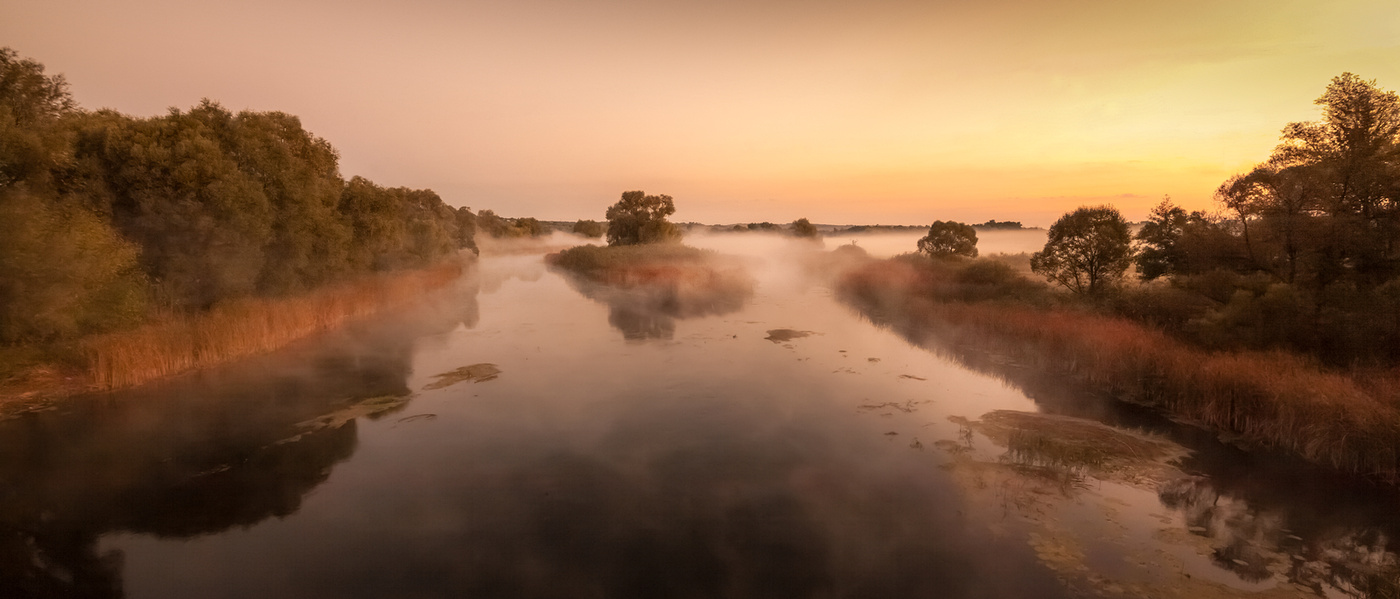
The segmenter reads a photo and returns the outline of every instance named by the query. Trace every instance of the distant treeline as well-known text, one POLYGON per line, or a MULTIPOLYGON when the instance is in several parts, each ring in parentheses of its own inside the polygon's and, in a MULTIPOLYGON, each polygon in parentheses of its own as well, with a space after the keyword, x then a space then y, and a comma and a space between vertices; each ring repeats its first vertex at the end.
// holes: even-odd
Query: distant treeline
POLYGON ((109 110, 89 111, 76 106, 61 75, 47 76, 42 65, 0 48, 0 343, 49 342, 129 326, 156 314, 198 311, 228 299, 291 295, 363 273, 419 267, 433 263, 462 249, 474 249, 475 217, 468 209, 448 206, 434 191, 383 187, 361 177, 343 179, 334 147, 305 130, 297 117, 279 112, 232 112, 208 100, 189 110, 147 118, 132 117, 109 110))
MULTIPOLYGON (((856 225, 847 227, 835 227, 829 234, 833 235, 850 234, 896 232, 919 232, 928 230, 928 225, 856 225)), ((990 220, 983 223, 969 225, 975 229, 998 230, 1021 230, 1025 228, 1019 221, 1002 221, 990 220)))

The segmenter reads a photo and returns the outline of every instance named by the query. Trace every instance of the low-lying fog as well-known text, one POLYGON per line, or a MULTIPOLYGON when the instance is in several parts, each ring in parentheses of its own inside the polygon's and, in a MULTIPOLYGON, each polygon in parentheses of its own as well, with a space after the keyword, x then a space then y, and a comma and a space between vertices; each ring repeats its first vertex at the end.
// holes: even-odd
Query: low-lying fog
MULTIPOLYGON (((1109 483, 1064 487, 1067 515, 1052 524, 1084 536, 1047 536, 1018 523, 1014 477, 986 501, 951 464, 955 455, 979 456, 995 469, 1004 450, 967 424, 992 410, 1046 411, 1122 419, 1107 403, 1014 365, 973 371, 957 355, 875 324, 838 299, 814 255, 852 241, 876 257, 910 252, 920 234, 871 234, 828 238, 820 245, 779 236, 746 233, 689 235, 685 242, 744 258, 755 285, 696 301, 587 286, 544 264, 543 253, 579 243, 572 235, 489 245, 465 277, 415 311, 376 318, 266 357, 0 424, 0 587, 2 596, 174 597, 595 596, 814 596, 1049 597, 1069 594, 1060 580, 1091 567, 1097 577, 1128 572, 1164 589, 1190 577, 1229 591, 1279 586, 1278 540, 1290 534, 1321 547, 1354 547, 1395 529, 1382 504, 1346 503, 1345 518, 1256 481, 1240 484, 1201 465, 1169 494, 1109 483), (1122 566, 1125 554, 1145 565, 1122 566)), ((979 232, 981 253, 1036 251, 1045 232, 979 232)))

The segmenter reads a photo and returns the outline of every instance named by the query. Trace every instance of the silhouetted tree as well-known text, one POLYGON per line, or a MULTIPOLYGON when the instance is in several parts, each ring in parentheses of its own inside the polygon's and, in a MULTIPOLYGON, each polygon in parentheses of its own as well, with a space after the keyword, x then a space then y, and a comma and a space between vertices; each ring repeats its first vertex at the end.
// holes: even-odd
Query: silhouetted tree
POLYGON ((1100 292, 1109 284, 1120 277, 1130 265, 1132 257, 1131 237, 1127 223, 1116 209, 1109 206, 1082 207, 1061 217, 1049 230, 1047 242, 1043 250, 1032 255, 1031 266, 1033 271, 1077 293, 1090 294, 1100 292))
POLYGON ((609 245, 629 245, 673 241, 680 239, 680 231, 665 218, 676 211, 672 198, 667 195, 646 195, 644 191, 628 191, 623 193, 621 199, 607 210, 606 217, 608 221, 607 240, 609 245))
POLYGON ((806 218, 801 218, 791 223, 791 231, 794 236, 801 238, 805 238, 814 239, 819 237, 819 233, 816 227, 806 218))
POLYGON ((1282 203, 1293 201, 1329 220, 1318 248, 1317 288, 1354 273, 1361 285, 1376 285, 1400 274, 1400 187, 1395 170, 1400 166, 1400 97, 1348 72, 1335 77, 1315 103, 1324 107, 1322 121, 1291 123, 1283 131, 1282 142, 1267 162, 1267 169, 1293 182, 1287 191, 1305 196, 1299 199, 1281 195, 1277 187, 1265 196, 1265 204, 1289 211, 1282 203))
POLYGON ((917 242, 918 252, 933 258, 945 258, 957 256, 970 257, 975 257, 979 254, 976 245, 978 241, 976 230, 971 226, 963 223, 952 221, 935 221, 930 227, 928 234, 917 242))

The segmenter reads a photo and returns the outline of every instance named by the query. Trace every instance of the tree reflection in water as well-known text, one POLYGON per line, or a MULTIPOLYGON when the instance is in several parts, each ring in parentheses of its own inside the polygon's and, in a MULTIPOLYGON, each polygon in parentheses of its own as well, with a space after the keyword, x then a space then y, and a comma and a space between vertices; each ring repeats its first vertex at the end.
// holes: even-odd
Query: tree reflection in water
POLYGON ((477 323, 477 282, 471 272, 456 287, 441 294, 424 308, 338 332, 271 355, 129 391, 72 400, 59 412, 26 415, 0 423, 0 593, 0 597, 123 597, 121 552, 98 553, 98 538, 109 533, 126 532, 181 538, 219 532, 297 513, 306 494, 327 480, 333 466, 349 458, 357 448, 355 419, 332 419, 334 426, 307 426, 330 414, 360 408, 363 401, 379 402, 380 416, 407 401, 413 341, 419 335, 477 323))
POLYGON ((564 271, 559 272, 570 286, 584 296, 609 307, 609 324, 621 332, 626 340, 672 339, 675 332, 676 320, 728 314, 741 310, 754 294, 752 281, 734 276, 717 277, 713 284, 687 285, 668 282, 635 285, 623 287, 596 282, 564 271))

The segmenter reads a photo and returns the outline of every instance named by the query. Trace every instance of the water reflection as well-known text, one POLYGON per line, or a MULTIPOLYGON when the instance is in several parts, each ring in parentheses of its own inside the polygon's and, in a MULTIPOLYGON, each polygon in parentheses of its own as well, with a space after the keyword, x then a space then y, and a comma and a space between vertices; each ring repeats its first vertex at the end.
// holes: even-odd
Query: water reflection
POLYGON ((403 406, 407 396, 414 337, 476 322, 476 283, 469 278, 442 295, 434 306, 370 325, 353 327, 272 355, 126 392, 76 399, 56 413, 33 413, 0 423, 0 549, 0 597, 122 597, 122 552, 98 552, 98 538, 118 530, 175 539, 211 534, 297 513, 306 494, 327 480, 333 466, 351 457, 357 446, 356 415, 385 415, 403 406))
POLYGON ((1091 419, 1124 429, 1145 431, 1165 437, 1193 451, 1178 464, 1190 476, 1165 483, 1157 492, 1161 505, 1181 515, 1185 531, 1207 545, 1211 563, 1248 583, 1261 583, 1275 577, 1323 594, 1330 592, 1353 597, 1380 598, 1400 597, 1400 566, 1397 562, 1400 492, 1357 477, 1339 474, 1263 448, 1243 449, 1223 442, 1214 433, 1172 421, 1147 408, 1123 402, 1070 375, 1021 362, 1019 347, 992 339, 953 343, 938 330, 917 324, 900 314, 854 297, 842 297, 846 304, 875 324, 892 329, 913 344, 981 373, 997 377, 1021 390, 1046 413, 1091 419))
POLYGON ((589 299, 607 305, 609 309, 608 322, 628 340, 673 339, 677 320, 729 314, 741 310, 754 293, 753 281, 741 272, 723 273, 700 284, 678 284, 674 283, 644 284, 626 287, 600 283, 566 272, 560 272, 570 287, 589 299))

